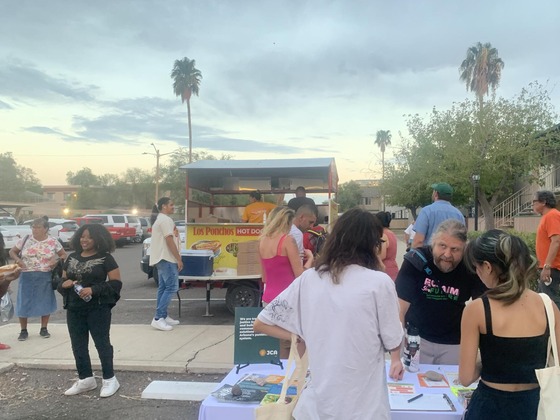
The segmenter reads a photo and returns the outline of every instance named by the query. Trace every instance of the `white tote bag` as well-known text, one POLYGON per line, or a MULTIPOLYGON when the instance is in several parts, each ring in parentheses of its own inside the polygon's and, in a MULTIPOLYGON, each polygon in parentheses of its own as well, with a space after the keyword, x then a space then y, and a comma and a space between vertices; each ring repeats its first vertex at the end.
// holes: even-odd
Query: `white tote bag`
POLYGON ((308 362, 307 349, 301 358, 300 358, 297 348, 297 335, 292 334, 291 348, 286 368, 286 375, 284 379, 280 396, 277 402, 260 406, 255 409, 255 420, 291 420, 293 411, 304 387, 308 366, 308 362), (285 402, 288 387, 297 382, 297 395, 292 397, 290 402, 285 402), (291 370, 293 362, 295 362, 295 367, 292 373, 291 370))
POLYGON ((536 369, 535 371, 540 387, 540 397, 537 420, 555 420, 559 418, 560 414, 560 368, 555 330, 555 318, 551 300, 547 294, 539 293, 545 305, 549 325, 550 335, 547 357, 550 352, 550 348, 552 348, 552 363, 547 364, 550 366, 542 369, 536 369))

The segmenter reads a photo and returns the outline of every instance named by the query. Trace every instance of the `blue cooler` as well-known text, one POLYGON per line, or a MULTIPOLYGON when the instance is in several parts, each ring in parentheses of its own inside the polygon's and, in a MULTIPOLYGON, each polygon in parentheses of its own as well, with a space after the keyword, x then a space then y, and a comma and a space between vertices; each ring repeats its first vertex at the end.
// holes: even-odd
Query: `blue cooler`
POLYGON ((183 264, 183 268, 179 274, 183 276, 211 276, 213 272, 213 266, 214 252, 210 250, 188 250, 180 252, 183 264))

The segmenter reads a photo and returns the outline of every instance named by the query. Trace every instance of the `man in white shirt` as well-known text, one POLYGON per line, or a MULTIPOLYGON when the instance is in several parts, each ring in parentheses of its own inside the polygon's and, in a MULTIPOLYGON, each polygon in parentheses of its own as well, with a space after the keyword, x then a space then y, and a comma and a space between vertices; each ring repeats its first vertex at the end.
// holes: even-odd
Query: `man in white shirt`
POLYGON ((173 221, 169 215, 174 213, 174 202, 168 197, 161 197, 152 212, 152 233, 150 251, 150 266, 155 266, 158 274, 158 285, 157 300, 155 316, 151 323, 151 326, 162 331, 169 331, 173 329, 172 325, 178 325, 179 321, 175 320, 168 316, 167 309, 170 302, 173 296, 178 290, 178 276, 183 267, 182 261, 179 251, 178 231, 173 221))
POLYGON ((303 260, 304 253, 303 238, 303 233, 315 225, 317 218, 315 210, 312 206, 306 204, 299 207, 295 214, 293 222, 289 235, 294 238, 298 247, 299 253, 303 260))

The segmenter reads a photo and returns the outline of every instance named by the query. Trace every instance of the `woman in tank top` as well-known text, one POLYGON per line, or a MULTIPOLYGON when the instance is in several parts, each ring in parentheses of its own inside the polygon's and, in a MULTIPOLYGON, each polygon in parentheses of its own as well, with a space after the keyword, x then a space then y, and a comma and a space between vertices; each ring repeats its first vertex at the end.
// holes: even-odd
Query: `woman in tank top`
MULTIPOLYGON (((536 419, 539 400, 539 387, 534 370, 542 368, 546 365, 549 328, 544 305, 540 296, 529 288, 529 282, 537 278, 536 263, 527 246, 521 239, 500 230, 490 230, 469 244, 465 254, 465 262, 481 279, 489 289, 486 294, 470 303, 464 310, 462 320, 459 371, 459 380, 465 387, 480 377, 480 381, 466 412, 465 419, 536 419), (480 360, 476 356, 480 348, 480 360)), ((560 338, 560 313, 554 304, 554 310, 557 340, 560 338)))

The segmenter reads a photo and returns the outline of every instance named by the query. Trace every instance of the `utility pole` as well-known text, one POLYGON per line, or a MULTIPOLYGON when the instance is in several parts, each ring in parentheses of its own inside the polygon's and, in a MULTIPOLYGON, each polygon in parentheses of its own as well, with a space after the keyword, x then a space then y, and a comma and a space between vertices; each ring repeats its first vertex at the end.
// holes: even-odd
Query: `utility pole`
POLYGON ((155 199, 154 203, 158 203, 157 202, 159 198, 159 190, 160 170, 160 164, 159 166, 160 157, 163 156, 168 155, 174 153, 172 152, 161 154, 160 153, 159 149, 157 149, 153 142, 151 144, 155 151, 155 153, 143 152, 143 154, 150 154, 156 156, 156 165, 155 186, 155 199))

